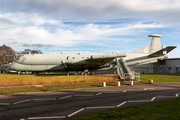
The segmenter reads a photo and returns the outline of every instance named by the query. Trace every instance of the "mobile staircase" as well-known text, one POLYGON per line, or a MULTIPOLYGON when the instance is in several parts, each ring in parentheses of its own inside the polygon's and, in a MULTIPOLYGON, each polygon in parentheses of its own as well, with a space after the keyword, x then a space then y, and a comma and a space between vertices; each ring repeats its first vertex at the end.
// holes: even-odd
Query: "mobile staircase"
POLYGON ((117 68, 118 81, 120 79, 121 80, 125 80, 123 81, 129 80, 127 81, 136 79, 139 80, 140 78, 140 77, 139 73, 137 73, 131 72, 129 68, 126 64, 125 60, 122 58, 116 58, 117 68))

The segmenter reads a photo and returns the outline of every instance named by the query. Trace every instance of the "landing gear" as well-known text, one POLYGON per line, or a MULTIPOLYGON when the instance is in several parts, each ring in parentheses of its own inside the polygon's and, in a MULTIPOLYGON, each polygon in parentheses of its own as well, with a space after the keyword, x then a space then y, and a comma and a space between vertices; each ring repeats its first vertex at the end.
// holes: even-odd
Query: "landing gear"
POLYGON ((38 75, 39 75, 39 72, 34 72, 38 75))
POLYGON ((81 72, 81 75, 91 75, 92 73, 88 71, 90 70, 86 69, 85 68, 84 72, 81 72))
POLYGON ((39 72, 33 72, 30 74, 39 74, 39 72))

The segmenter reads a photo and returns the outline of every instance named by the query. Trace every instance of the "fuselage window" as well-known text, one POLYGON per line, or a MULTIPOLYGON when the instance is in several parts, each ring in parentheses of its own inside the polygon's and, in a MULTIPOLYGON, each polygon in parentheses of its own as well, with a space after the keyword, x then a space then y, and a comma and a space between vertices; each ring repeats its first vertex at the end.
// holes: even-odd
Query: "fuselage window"
POLYGON ((75 59, 75 57, 72 58, 75 59))

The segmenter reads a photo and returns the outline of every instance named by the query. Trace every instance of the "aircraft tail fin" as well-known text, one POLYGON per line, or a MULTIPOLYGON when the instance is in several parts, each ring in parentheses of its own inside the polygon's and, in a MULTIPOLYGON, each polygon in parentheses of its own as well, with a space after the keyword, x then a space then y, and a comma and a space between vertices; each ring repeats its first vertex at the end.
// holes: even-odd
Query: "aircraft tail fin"
POLYGON ((163 37, 161 35, 155 34, 150 34, 152 35, 148 35, 148 37, 152 37, 152 39, 151 44, 148 45, 136 50, 131 52, 132 53, 136 53, 139 54, 137 53, 144 54, 142 53, 146 54, 150 54, 155 52, 159 50, 161 50, 161 46, 160 37, 163 37))

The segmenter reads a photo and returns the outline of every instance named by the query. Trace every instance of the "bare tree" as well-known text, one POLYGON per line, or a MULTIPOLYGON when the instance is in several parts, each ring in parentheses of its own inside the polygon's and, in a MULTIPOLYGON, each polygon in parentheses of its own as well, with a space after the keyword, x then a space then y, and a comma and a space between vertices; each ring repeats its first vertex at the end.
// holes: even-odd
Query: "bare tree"
POLYGON ((5 45, 1 45, 3 46, 0 46, 0 68, 1 66, 1 65, 6 64, 13 62, 14 58, 14 54, 15 54, 14 50, 10 47, 5 45))

